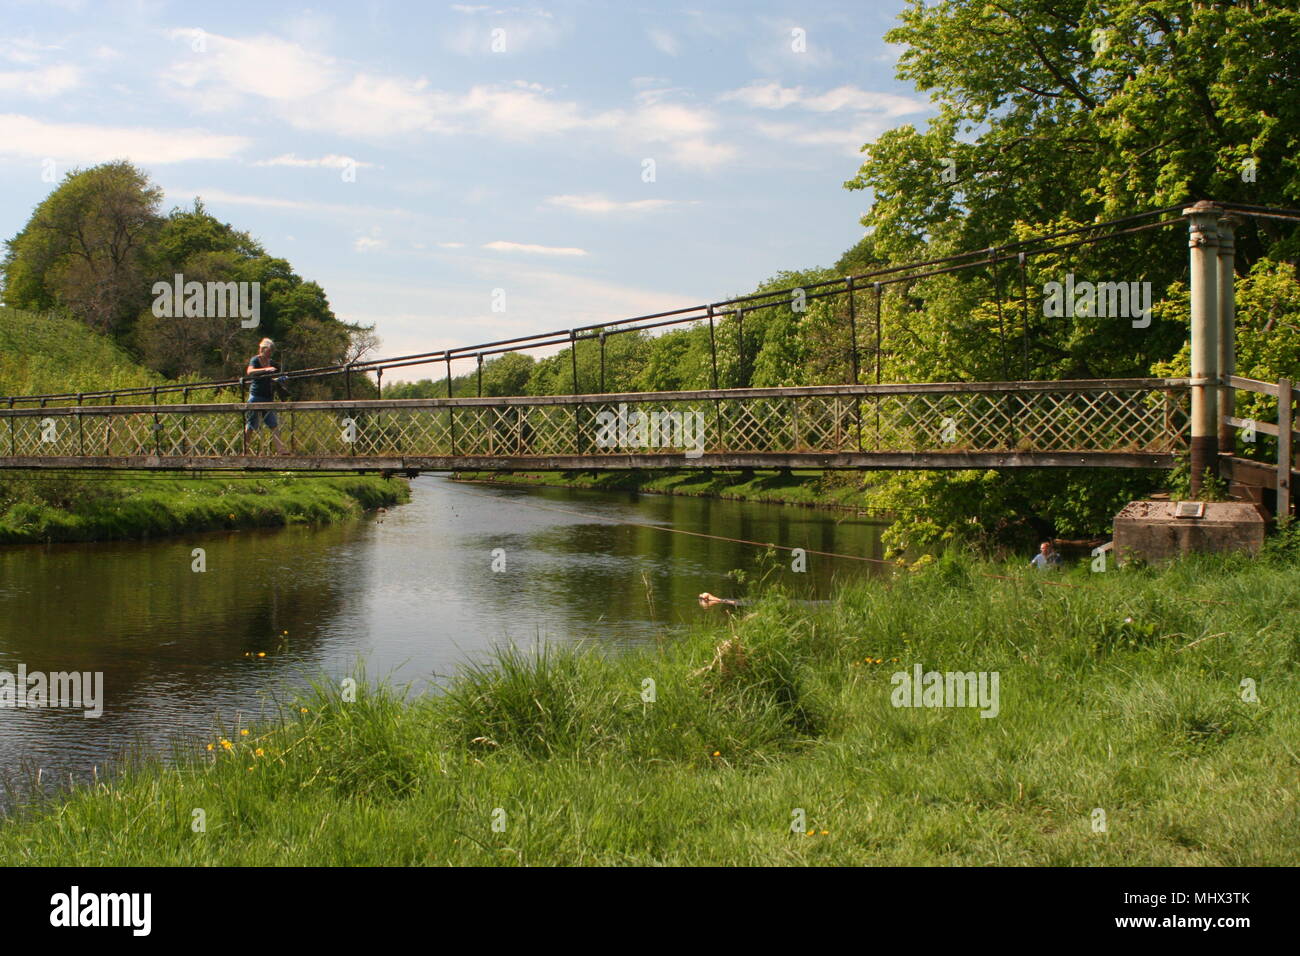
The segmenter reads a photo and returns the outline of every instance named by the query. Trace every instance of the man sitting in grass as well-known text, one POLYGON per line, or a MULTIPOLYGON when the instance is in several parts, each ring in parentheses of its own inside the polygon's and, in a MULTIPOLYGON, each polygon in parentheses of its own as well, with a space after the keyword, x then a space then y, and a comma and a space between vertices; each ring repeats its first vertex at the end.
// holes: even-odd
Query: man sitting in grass
POLYGON ((1054 549, 1051 540, 1040 543, 1040 552, 1031 559, 1031 565, 1041 570, 1043 569, 1059 567, 1062 563, 1062 558, 1054 549))

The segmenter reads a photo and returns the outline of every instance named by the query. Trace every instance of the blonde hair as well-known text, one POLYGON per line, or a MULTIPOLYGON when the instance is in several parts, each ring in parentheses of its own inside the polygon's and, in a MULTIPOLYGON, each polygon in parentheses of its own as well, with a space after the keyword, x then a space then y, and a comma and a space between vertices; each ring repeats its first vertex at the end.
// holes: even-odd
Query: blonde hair
POLYGON ((263 338, 258 345, 259 351, 262 346, 269 346, 274 347, 274 342, 269 338, 263 338))

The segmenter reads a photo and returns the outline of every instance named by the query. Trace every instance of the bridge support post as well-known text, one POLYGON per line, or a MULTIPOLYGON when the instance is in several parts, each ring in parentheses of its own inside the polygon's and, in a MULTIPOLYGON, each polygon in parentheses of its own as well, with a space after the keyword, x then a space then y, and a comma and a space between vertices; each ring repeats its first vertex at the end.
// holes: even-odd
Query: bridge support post
POLYGON ((1225 215, 1218 220, 1218 316, 1219 374, 1222 381, 1219 397, 1219 451, 1231 454, 1235 451, 1235 429, 1224 420, 1235 415, 1235 391, 1227 379, 1235 373, 1235 246, 1234 230, 1239 221, 1231 215, 1225 215))
POLYGON ((1277 453, 1276 509, 1275 513, 1278 518, 1290 517, 1292 493, 1291 485, 1293 413, 1294 398, 1290 379, 1282 378, 1278 384, 1278 427, 1279 431, 1277 453))
POLYGON ((1199 496, 1205 470, 1210 469, 1217 475, 1219 427, 1219 303, 1218 222, 1223 211, 1213 203, 1201 201, 1183 211, 1189 222, 1191 354, 1191 440, 1190 448, 1191 494, 1193 498, 1199 496))

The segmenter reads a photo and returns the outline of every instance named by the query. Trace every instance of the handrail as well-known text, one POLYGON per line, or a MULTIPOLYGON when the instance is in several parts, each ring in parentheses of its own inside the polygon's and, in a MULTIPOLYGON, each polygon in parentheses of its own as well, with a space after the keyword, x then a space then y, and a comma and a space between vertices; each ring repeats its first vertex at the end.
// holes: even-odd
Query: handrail
POLYGON ((1234 375, 1228 375, 1226 384, 1237 389, 1271 396, 1276 398, 1278 394, 1278 387, 1276 383, 1270 383, 1234 375))
POLYGON ((1085 393, 1118 390, 1185 390, 1190 382, 1186 378, 1083 379, 1079 380, 795 386, 785 387, 559 395, 406 399, 341 399, 324 401, 91 406, 47 406, 40 408, 0 408, 0 417, 40 417, 48 415, 103 416, 165 412, 179 414, 227 414, 237 411, 302 411, 354 409, 359 411, 396 409, 513 406, 541 406, 659 402, 682 402, 727 399, 896 395, 1055 392, 1085 393))

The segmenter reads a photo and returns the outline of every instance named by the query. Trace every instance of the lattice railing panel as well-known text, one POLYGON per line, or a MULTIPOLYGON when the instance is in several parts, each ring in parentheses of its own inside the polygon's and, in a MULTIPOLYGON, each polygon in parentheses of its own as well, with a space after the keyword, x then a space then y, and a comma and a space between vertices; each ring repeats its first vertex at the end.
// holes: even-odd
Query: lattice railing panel
MULTIPOLYGON (((278 433, 289 455, 314 458, 491 457, 535 458, 701 452, 720 454, 819 452, 1060 452, 1083 451, 1172 453, 1187 447, 1187 390, 1141 387, 1057 391, 1010 387, 996 389, 852 394, 768 394, 675 399, 670 393, 645 400, 611 401, 603 396, 569 404, 526 403, 374 408, 339 403, 329 408, 277 408, 278 433)), ((17 415, 0 408, 0 456, 138 458, 144 456, 221 458, 273 452, 269 429, 257 429, 245 440, 245 409, 206 407, 180 412, 163 405, 108 414, 78 414, 76 408, 43 409, 39 415, 17 415)))

